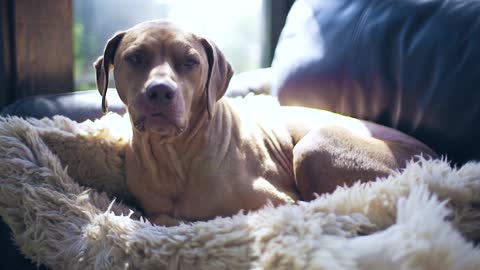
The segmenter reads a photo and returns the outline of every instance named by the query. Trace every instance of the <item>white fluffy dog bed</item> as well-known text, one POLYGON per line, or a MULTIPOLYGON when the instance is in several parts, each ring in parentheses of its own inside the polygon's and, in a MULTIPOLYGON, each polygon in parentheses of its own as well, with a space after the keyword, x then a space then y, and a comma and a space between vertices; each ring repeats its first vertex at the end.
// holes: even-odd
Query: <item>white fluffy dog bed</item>
POLYGON ((12 229, 14 239, 25 256, 40 264, 56 269, 386 269, 480 269, 480 250, 472 244, 480 234, 480 214, 478 206, 480 199, 480 164, 471 162, 456 170, 443 160, 423 160, 411 164, 403 171, 388 178, 347 188, 338 188, 334 194, 322 196, 311 202, 273 208, 268 206, 258 212, 242 213, 230 218, 223 218, 168 228, 154 226, 147 221, 133 217, 127 205, 119 201, 128 201, 124 180, 123 169, 124 148, 128 140, 130 127, 127 117, 111 114, 93 122, 77 123, 63 117, 42 120, 13 118, 0 118, 0 215, 12 229))

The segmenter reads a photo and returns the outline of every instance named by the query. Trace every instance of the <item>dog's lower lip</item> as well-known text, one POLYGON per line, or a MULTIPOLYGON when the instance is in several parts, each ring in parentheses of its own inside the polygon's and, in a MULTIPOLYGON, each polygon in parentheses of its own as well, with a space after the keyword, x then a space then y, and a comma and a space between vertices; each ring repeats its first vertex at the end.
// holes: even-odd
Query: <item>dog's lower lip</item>
MULTIPOLYGON (((170 119, 167 117, 162 113, 153 113, 152 115, 151 113, 148 117, 157 117, 159 116, 170 122, 177 130, 179 135, 185 131, 185 127, 183 127, 179 126, 170 119)), ((134 123, 134 127, 139 131, 141 132, 145 131, 145 122, 148 116, 144 116, 134 123)))
POLYGON ((165 118, 167 117, 162 113, 155 113, 150 115, 152 116, 150 117, 161 116, 165 118))

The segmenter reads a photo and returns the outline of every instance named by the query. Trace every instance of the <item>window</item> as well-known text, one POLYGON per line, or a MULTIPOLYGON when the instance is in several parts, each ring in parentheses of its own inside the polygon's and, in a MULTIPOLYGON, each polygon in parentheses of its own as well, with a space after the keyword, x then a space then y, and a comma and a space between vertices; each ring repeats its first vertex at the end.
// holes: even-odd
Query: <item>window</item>
POLYGON ((226 1, 222 0, 143 0, 139 1, 123 0, 74 0, 74 64, 75 90, 95 89, 95 76, 92 64, 102 53, 107 40, 117 31, 126 29, 142 21, 158 19, 167 20, 180 25, 193 32, 211 39, 219 46, 233 66, 236 73, 257 68, 261 66, 263 44, 265 35, 264 30, 263 0, 226 1))

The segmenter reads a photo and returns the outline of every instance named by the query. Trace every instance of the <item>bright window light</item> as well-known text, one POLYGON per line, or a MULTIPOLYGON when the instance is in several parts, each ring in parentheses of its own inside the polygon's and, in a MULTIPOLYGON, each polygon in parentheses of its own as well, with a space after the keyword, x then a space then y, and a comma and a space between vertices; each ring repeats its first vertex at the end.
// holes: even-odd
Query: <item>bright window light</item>
POLYGON ((95 76, 92 64, 102 53, 107 40, 117 31, 125 29, 143 21, 160 19, 170 21, 184 28, 214 41, 224 53, 235 69, 236 73, 261 67, 262 50, 265 35, 264 30, 263 0, 255 0, 228 1, 222 0, 142 0, 138 1, 124 0, 74 0, 74 40, 75 62, 75 90, 95 89, 95 76))

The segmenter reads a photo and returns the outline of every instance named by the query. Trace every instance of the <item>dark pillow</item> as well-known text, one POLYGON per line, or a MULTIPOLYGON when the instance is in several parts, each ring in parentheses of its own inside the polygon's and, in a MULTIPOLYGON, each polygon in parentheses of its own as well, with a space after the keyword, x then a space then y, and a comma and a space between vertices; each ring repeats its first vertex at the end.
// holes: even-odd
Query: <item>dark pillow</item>
POLYGON ((280 102, 287 105, 299 105, 324 109, 394 127, 421 140, 441 154, 446 154, 449 159, 459 162, 480 158, 480 1, 474 0, 297 0, 289 13, 286 25, 282 32, 272 65, 276 80, 273 86, 273 93, 278 95, 280 102))

